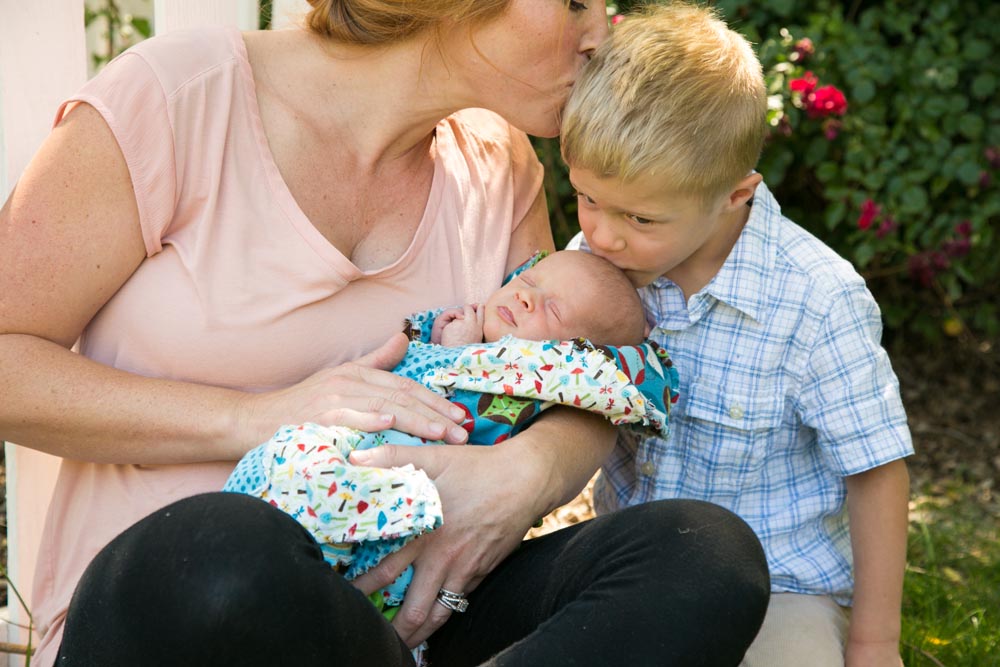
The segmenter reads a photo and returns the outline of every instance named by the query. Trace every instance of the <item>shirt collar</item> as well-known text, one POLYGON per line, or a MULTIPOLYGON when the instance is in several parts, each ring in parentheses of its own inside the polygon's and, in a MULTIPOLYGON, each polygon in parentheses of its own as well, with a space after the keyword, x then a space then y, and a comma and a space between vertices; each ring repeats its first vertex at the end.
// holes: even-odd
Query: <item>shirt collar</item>
POLYGON ((771 276, 775 265, 777 250, 777 225, 780 214, 780 206, 763 182, 757 186, 749 217, 731 252, 714 278, 701 291, 742 312, 760 323, 767 302, 771 276))

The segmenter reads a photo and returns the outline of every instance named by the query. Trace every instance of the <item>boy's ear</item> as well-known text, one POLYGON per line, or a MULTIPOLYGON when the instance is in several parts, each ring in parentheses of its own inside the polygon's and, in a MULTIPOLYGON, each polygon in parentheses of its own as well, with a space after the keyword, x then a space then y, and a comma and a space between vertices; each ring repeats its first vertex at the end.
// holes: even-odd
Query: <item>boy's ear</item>
POLYGON ((757 186, 762 182, 762 175, 757 172, 753 172, 739 181, 729 194, 726 203, 726 209, 733 210, 746 205, 752 198, 757 186))

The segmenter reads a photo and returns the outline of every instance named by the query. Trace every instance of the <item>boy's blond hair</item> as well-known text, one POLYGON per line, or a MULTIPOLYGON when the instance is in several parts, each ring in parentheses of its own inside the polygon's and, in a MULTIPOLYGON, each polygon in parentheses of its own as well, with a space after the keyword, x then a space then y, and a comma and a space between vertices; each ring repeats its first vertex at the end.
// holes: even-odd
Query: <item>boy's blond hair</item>
POLYGON ((564 113, 561 138, 563 156, 568 165, 629 182, 640 176, 656 176, 671 192, 698 197, 706 206, 731 189, 752 171, 759 157, 766 128, 766 95, 761 66, 748 40, 728 28, 714 10, 680 1, 664 5, 650 5, 621 21, 598 50, 577 81, 564 113))

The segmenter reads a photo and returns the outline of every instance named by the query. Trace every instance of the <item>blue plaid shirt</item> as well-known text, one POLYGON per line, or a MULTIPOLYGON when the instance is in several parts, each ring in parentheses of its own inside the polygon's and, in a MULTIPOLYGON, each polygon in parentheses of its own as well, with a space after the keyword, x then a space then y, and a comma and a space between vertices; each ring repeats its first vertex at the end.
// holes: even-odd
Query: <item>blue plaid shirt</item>
MULTIPOLYGON (((856 474, 914 453, 895 375, 880 343, 881 321, 878 306, 853 267, 816 238, 780 214, 779 205, 763 183, 757 189, 748 222, 723 266, 709 284, 686 300, 674 282, 662 277, 640 291, 652 329, 650 337, 667 348, 680 374, 680 398, 671 415, 669 438, 639 437, 622 429, 617 447, 605 465, 595 489, 595 507, 599 513, 662 498, 699 498, 735 511, 755 530, 767 554, 773 591, 831 595, 839 604, 850 604, 853 584, 844 476, 856 474)), ((579 235, 570 245, 586 244, 579 235)))

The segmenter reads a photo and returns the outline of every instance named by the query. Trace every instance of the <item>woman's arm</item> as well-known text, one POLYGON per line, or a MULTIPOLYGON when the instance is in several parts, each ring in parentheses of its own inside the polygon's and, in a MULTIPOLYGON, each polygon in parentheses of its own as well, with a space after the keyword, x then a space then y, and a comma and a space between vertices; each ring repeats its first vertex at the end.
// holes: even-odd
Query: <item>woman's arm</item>
POLYGON ((905 462, 900 459, 856 475, 846 477, 849 521, 855 572, 855 593, 845 657, 847 667, 900 667, 899 645, 900 637, 900 612, 906 555, 909 479, 905 462))
POLYGON ((427 447, 387 446, 351 453, 352 463, 388 467, 412 464, 428 473, 440 492, 445 518, 444 525, 384 559, 380 564, 354 582, 366 595, 390 583, 411 563, 415 566, 414 578, 393 624, 409 646, 416 646, 443 624, 451 612, 434 602, 439 588, 468 593, 519 544, 534 521, 573 498, 584 486, 614 446, 615 430, 604 418, 579 410, 557 406, 543 413, 535 423, 519 435, 494 447, 427 447))
POLYGON ((312 420, 377 430, 391 426, 420 436, 438 438, 453 426, 456 432, 448 441, 463 442, 464 432, 448 420, 455 407, 418 384, 372 368, 390 368, 405 354, 405 339, 401 334, 360 362, 323 370, 294 387, 263 394, 250 394, 202 385, 141 377, 103 366, 69 351, 89 321, 129 278, 146 256, 137 206, 126 162, 106 122, 92 107, 81 103, 53 130, 0 212, 0 408, 0 438, 64 457, 103 462, 161 463, 235 459, 269 436, 278 425, 312 420))
POLYGON ((539 250, 553 251, 555 247, 549 223, 545 193, 543 189, 539 189, 537 194, 524 218, 512 235, 509 249, 505 274, 509 273, 518 267, 539 250))

